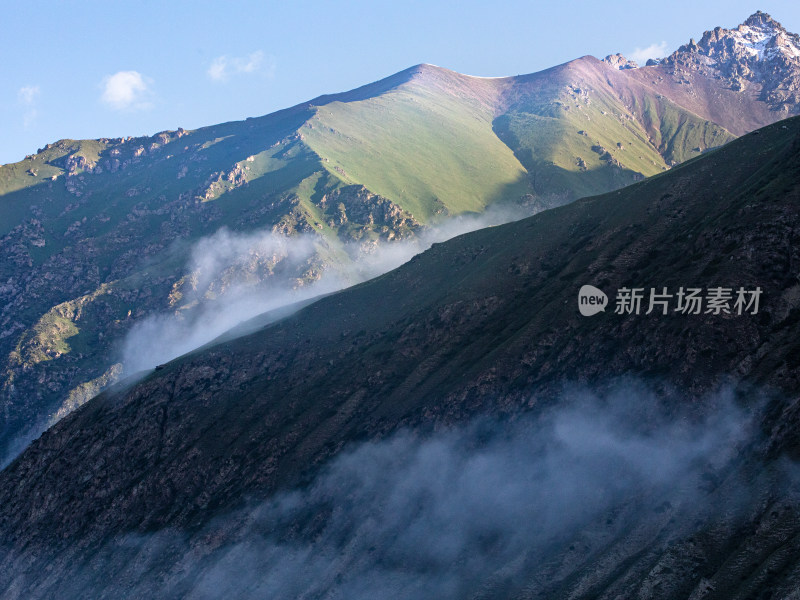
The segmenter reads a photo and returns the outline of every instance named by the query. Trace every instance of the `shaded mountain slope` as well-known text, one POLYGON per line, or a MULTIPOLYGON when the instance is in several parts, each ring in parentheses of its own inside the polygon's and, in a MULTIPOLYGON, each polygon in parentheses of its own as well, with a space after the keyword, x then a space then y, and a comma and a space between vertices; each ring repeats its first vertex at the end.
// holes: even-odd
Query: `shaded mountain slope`
MULTIPOLYGON (((744 515, 698 518, 694 509, 645 512, 630 529, 605 540, 606 551, 574 562, 546 585, 539 578, 546 564, 524 574, 529 592, 487 593, 489 597, 535 597, 539 589, 557 597, 671 597, 675 591, 729 598, 768 584, 785 595, 796 580, 800 516, 759 462, 797 453, 798 320, 797 234, 800 223, 800 119, 768 127, 664 174, 611 194, 583 200, 507 225, 486 229, 440 244, 393 272, 319 301, 258 332, 179 358, 129 389, 109 390, 54 426, 0 475, 0 586, 10 598, 19 593, 48 594, 115 535, 177 527, 191 536, 217 516, 223 532, 237 527, 223 516, 249 494, 260 497, 306 482, 350 441, 381 438, 404 426, 423 430, 485 414, 513 415, 550 405, 565 382, 582 382, 600 389, 615 375, 637 375, 653 382, 673 414, 686 405, 695 416, 712 409, 705 394, 729 379, 771 391, 772 400, 760 425, 766 439, 741 451, 745 472, 762 472, 744 515), (619 315, 610 310, 587 319, 577 312, 577 290, 588 282, 609 292, 624 287, 760 287, 763 293, 759 314, 619 315), (677 565, 689 547, 694 558, 677 565), (661 540, 656 548, 646 545, 654 534, 661 540), (38 574, 48 564, 47 580, 38 574), (780 569, 773 554, 781 551, 780 569)), ((709 505, 722 500, 737 481, 722 475, 705 493, 709 505)), ((169 563, 155 562, 158 573, 181 556, 180 543, 162 550, 144 547, 169 563)), ((199 532, 189 546, 200 556, 218 546, 199 532)), ((104 579, 129 563, 112 556, 103 564, 104 579)))

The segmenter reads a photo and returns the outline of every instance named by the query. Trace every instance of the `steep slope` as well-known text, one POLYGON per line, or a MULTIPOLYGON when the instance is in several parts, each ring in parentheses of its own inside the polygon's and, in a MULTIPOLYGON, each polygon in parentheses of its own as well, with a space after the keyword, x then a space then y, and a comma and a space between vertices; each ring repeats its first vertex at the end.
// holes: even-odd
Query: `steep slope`
POLYGON ((630 70, 621 59, 601 61, 588 56, 532 75, 498 78, 471 77, 430 65, 420 65, 346 93, 322 97, 272 115, 190 131, 176 130, 138 139, 62 140, 15 164, 0 167, 0 337, 0 457, 14 439, 23 444, 40 429, 121 376, 119 348, 131 329, 156 314, 193 315, 233 286, 235 268, 207 282, 190 261, 195 244, 225 227, 237 233, 272 232, 276 237, 303 235, 313 240, 314 251, 298 260, 286 253, 249 248, 240 266, 249 282, 299 288, 391 241, 407 240, 451 215, 479 213, 493 204, 521 205, 528 214, 633 183, 796 111, 794 37, 760 12, 739 29, 708 32, 699 45, 685 47, 660 64, 630 70), (724 50, 753 29, 774 51, 751 54, 724 50), (748 85, 732 85, 733 73, 748 85))
POLYGON ((529 192, 524 169, 512 152, 491 130, 499 90, 492 80, 481 80, 429 65, 421 65, 410 70, 413 74, 409 81, 382 95, 356 102, 332 102, 318 109, 302 134, 308 145, 326 160, 325 164, 348 181, 358 182, 378 194, 393 199, 423 222, 442 215, 483 211, 488 205, 504 198, 520 198, 529 192))
POLYGON ((716 28, 703 34, 699 42, 692 40, 664 59, 639 69, 624 70, 626 74, 703 118, 718 124, 736 135, 741 135, 756 128, 785 117, 798 114, 798 87, 800 83, 800 40, 765 13, 758 11, 734 29, 716 28))
MULTIPOLYGON (((214 575, 215 558, 251 523, 249 515, 230 511, 245 498, 263 498, 308 481, 350 441, 382 438, 404 426, 426 431, 481 415, 500 414, 513 421, 523 411, 537 413, 556 400, 564 382, 583 382, 601 391, 615 375, 648 377, 672 419, 688 408, 688 419, 713 411, 717 400, 704 394, 729 380, 770 392, 759 426, 765 440, 737 446, 735 462, 701 468, 698 500, 676 507, 663 497, 642 512, 626 513, 626 503, 610 507, 588 531, 572 531, 572 539, 535 564, 512 560, 508 586, 483 586, 482 597, 682 597, 735 598, 763 588, 784 596, 797 584, 800 519, 796 504, 780 486, 779 456, 797 454, 798 344, 796 337, 799 292, 797 231, 800 226, 800 118, 765 128, 664 174, 608 195, 586 199, 507 225, 486 229, 439 244, 395 271, 312 304, 295 315, 252 334, 179 358, 134 387, 107 391, 53 427, 0 475, 0 588, 10 597, 86 592, 70 586, 71 572, 103 573, 92 585, 114 596, 165 589, 178 598, 189 594, 188 582, 214 575), (611 295, 623 288, 730 288, 762 291, 759 311, 688 314, 617 314, 612 310, 587 318, 577 312, 577 292, 584 284, 594 284, 611 295), (743 504, 720 513, 703 511, 733 494, 740 494, 743 504), (179 537, 129 538, 168 527, 181 531, 179 537), (622 531, 613 524, 624 513, 632 519, 622 531), (740 477, 754 481, 746 494, 738 488, 740 477), (587 552, 576 557, 576 543, 587 552)), ((313 541, 318 530, 313 519, 294 532, 313 541)), ((746 386, 739 401, 755 410, 760 401, 746 386)))
POLYGON ((724 128, 700 118, 628 77, 628 71, 619 71, 592 57, 585 57, 543 72, 518 78, 503 94, 503 112, 495 121, 495 131, 514 151, 528 171, 535 196, 548 198, 548 205, 558 205, 573 200, 576 195, 590 195, 599 191, 615 189, 661 172, 669 166, 698 155, 706 149, 724 144, 734 138, 724 128))
MULTIPOLYGON (((319 278, 327 266, 349 262, 357 245, 409 238, 437 213, 479 211, 505 194, 520 198, 525 186, 518 183, 525 173, 510 151, 498 141, 487 124, 477 132, 438 124, 428 135, 437 138, 436 131, 450 131, 433 150, 439 155, 438 163, 406 146, 399 150, 408 157, 396 175, 420 173, 419 195, 398 195, 399 203, 377 195, 303 140, 318 121, 320 107, 363 103, 390 93, 418 76, 415 68, 364 88, 263 117, 193 131, 165 132, 143 140, 60 141, 21 163, 0 168, 3 191, 0 247, 7 259, 0 268, 4 304, 0 318, 3 422, 0 449, 22 430, 49 418, 64 401, 73 406, 119 375, 121 365, 114 363, 115 348, 133 324, 158 311, 182 310, 181 296, 198 295, 191 282, 198 276, 188 268, 191 243, 224 227, 240 232, 264 230, 280 235, 309 234, 317 239, 317 252, 310 260, 276 270, 276 263, 289 263, 286 256, 258 255, 260 278, 278 277, 296 287, 319 278), (480 153, 475 169, 455 168, 474 156, 480 153), (419 219, 400 205, 413 207, 419 219)), ((448 115, 434 97, 422 114, 448 115)), ((406 122, 396 133, 412 130, 406 122)))

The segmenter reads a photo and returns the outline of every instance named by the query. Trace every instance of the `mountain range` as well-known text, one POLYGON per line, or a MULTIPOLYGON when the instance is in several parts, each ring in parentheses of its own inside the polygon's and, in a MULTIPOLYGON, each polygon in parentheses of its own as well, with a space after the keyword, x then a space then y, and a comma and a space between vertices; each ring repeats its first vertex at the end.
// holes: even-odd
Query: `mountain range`
POLYGON ((800 581, 797 459, 798 319, 797 233, 800 180, 800 40, 760 11, 732 30, 718 28, 642 68, 622 56, 586 57, 531 75, 482 79, 423 64, 344 94, 325 96, 271 115, 189 131, 167 131, 148 138, 59 141, 16 164, 0 167, 0 341, 3 419, 0 447, 10 463, 0 473, 0 597, 315 597, 668 598, 790 597, 800 581), (232 313, 232 324, 274 307, 215 339, 193 338, 178 358, 136 374, 123 356, 133 334, 154 338, 139 367, 156 366, 158 345, 189 330, 171 329, 176 322, 199 328, 214 304, 232 313), (378 253, 452 237, 454 220, 492 214, 529 217, 439 242, 395 270, 358 284, 383 267, 361 268, 378 253), (690 314, 645 309, 655 294, 676 302, 688 288, 759 294, 760 305, 690 314), (582 317, 578 295, 584 284, 608 293, 606 311, 582 317), (616 302, 624 290, 642 290, 644 311, 627 314, 616 302), (442 546, 427 562, 418 556, 432 529, 442 546))
MULTIPOLYGON (((482 230, 441 243, 388 274, 324 298, 240 338, 225 339, 169 363, 140 381, 116 385, 55 424, 0 474, 0 588, 8 597, 109 596, 204 597, 209 577, 239 597, 260 595, 236 572, 236 551, 276 538, 284 544, 248 559, 247 572, 269 574, 275 569, 311 568, 308 556, 282 568, 277 556, 327 537, 327 512, 312 491, 328 465, 355 444, 367 444, 368 463, 381 462, 380 442, 409 430, 434 444, 432 469, 444 451, 436 435, 488 415, 507 425, 557 406, 569 385, 586 386, 602 397, 629 376, 637 379, 623 394, 638 414, 623 440, 652 440, 661 409, 669 422, 698 423, 726 406, 723 424, 739 410, 756 415, 752 432, 727 424, 713 443, 705 439, 712 427, 704 426, 684 479, 629 484, 622 499, 606 504, 605 477, 626 477, 618 456, 597 484, 595 519, 552 540, 543 563, 522 552, 491 566, 474 587, 437 597, 745 598, 758 589, 784 598, 798 583, 797 542, 800 529, 791 459, 797 456, 798 314, 797 245, 793 243, 800 221, 800 118, 761 129, 714 152, 622 190, 551 209, 521 221, 482 230), (577 290, 588 282, 608 292, 631 288, 679 289, 693 286, 761 289, 761 306, 746 312, 625 314, 610 310, 588 318, 578 313, 577 290), (286 524, 272 512, 287 501, 291 518, 286 524), (308 493, 313 501, 307 511, 295 495, 308 493)), ((331 541, 342 559, 324 570, 331 587, 296 597, 369 597, 369 593, 347 594, 348 573, 358 565, 414 572, 413 553, 391 559, 392 539, 371 538, 369 551, 357 528, 331 541)), ((698 433, 670 444, 649 471, 668 473, 698 433)), ((403 484, 387 502, 414 522, 414 495, 405 503, 403 484)), ((589 430, 603 440, 590 457, 618 442, 608 432, 589 430)), ((506 542, 502 528, 495 543, 479 551, 492 558, 506 542)), ((581 463, 567 464, 557 472, 564 477, 581 463)), ((337 499, 345 483, 330 484, 337 499)), ((646 441, 632 452, 651 451, 646 441)), ((389 452, 406 446, 394 440, 389 452)))
POLYGON ((124 373, 121 347, 132 328, 153 315, 189 315, 210 298, 231 287, 234 273, 203 275, 191 259, 193 245, 224 227, 236 232, 272 231, 277 236, 307 235, 315 240, 314 251, 299 261, 289 260, 286 252, 252 250, 243 278, 298 288, 320 279, 327 270, 354 262, 386 243, 412 239, 451 216, 483 213, 488 206, 501 205, 529 214, 585 196, 616 189, 660 172, 752 130, 798 112, 798 38, 760 11, 733 30, 716 29, 652 65, 639 68, 619 55, 600 60, 587 56, 532 75, 496 78, 471 77, 430 65, 420 65, 350 92, 327 96, 266 116, 189 131, 165 131, 151 137, 54 142, 21 162, 0 167, 0 250, 6 258, 0 266, 0 403, 3 407, 2 447, 18 446, 124 373))

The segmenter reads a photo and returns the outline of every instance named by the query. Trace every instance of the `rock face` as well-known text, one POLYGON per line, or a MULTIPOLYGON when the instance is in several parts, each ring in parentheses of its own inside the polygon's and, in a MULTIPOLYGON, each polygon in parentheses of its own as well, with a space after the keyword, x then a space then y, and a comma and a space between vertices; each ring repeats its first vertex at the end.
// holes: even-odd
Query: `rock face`
POLYGON ((617 54, 607 56, 602 60, 613 68, 620 70, 633 69, 638 68, 638 65, 635 61, 629 60, 618 52, 617 54))
MULTIPOLYGON (((13 597, 84 596, 88 595, 193 597, 197 581, 215 582, 247 556, 231 545, 255 527, 295 548, 319 540, 336 505, 283 524, 269 519, 270 511, 240 512, 244 497, 269 502, 279 491, 307 485, 352 441, 381 439, 404 427, 421 434, 490 414, 509 422, 556 402, 566 382, 585 383, 600 391, 612 377, 636 375, 651 380, 671 419, 691 419, 714 413, 720 402, 706 393, 733 379, 743 404, 757 413, 760 436, 735 446, 733 462, 702 461, 696 479, 683 479, 662 497, 638 488, 535 561, 520 548, 491 578, 475 583, 483 597, 670 598, 678 597, 743 598, 761 588, 786 598, 800 581, 800 517, 794 495, 780 483, 781 463, 798 457, 800 378, 797 335, 800 250, 793 242, 800 227, 800 119, 791 119, 737 140, 716 152, 634 186, 440 244, 387 275, 315 302, 295 315, 251 334, 172 361, 140 382, 106 391, 55 425, 0 474, 0 592, 13 597), (588 282, 610 293, 623 288, 740 287, 762 290, 764 300, 756 314, 600 314, 586 318, 577 311, 577 291, 588 282), (681 490, 692 490, 691 501, 678 502, 681 490)), ((385 568, 380 550, 342 540, 350 567, 385 568)), ((342 590, 349 570, 343 566, 319 595, 342 590)), ((646 406, 636 435, 654 436, 646 406)), ((245 563, 267 577, 276 563, 245 563)), ((346 499, 359 495, 341 480, 337 486, 346 499)), ((391 569, 398 575, 414 565, 394 561, 391 569)), ((495 538, 479 537, 490 556, 495 538)), ((239 594, 264 593, 255 583, 239 594)), ((371 516, 352 525, 369 529, 371 516)))
POLYGON ((677 67, 699 68, 710 73, 717 72, 733 90, 743 92, 752 87, 756 89, 759 97, 773 110, 785 114, 797 114, 800 97, 800 36, 789 32, 779 23, 765 13, 758 11, 735 29, 726 29, 719 27, 704 33, 699 42, 692 40, 664 60, 665 64, 677 67))
POLYGON ((334 191, 320 199, 320 206, 326 209, 326 214, 334 213, 327 222, 330 226, 339 228, 340 234, 345 241, 359 241, 371 232, 379 233, 380 238, 386 241, 399 240, 409 238, 422 226, 413 215, 388 199, 379 197, 371 193, 364 186, 349 186, 334 191), (356 227, 347 227, 352 222, 356 227))

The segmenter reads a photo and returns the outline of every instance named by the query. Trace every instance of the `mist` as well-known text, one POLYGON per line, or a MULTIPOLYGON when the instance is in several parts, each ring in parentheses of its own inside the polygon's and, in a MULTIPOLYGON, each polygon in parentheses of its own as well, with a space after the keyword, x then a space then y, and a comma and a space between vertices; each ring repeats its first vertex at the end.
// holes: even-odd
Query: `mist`
POLYGON ((624 385, 602 398, 582 389, 567 392, 556 407, 541 414, 504 419, 489 417, 433 432, 402 430, 387 438, 353 445, 328 463, 308 485, 219 517, 193 535, 169 529, 154 534, 125 536, 106 545, 77 576, 59 584, 60 597, 113 596, 124 589, 126 595, 192 598, 448 599, 503 595, 524 589, 546 595, 547 587, 574 576, 584 566, 600 559, 611 543, 620 540, 631 553, 650 547, 654 521, 669 532, 665 538, 688 537, 716 518, 732 519, 761 492, 740 469, 743 449, 757 439, 757 417, 737 407, 729 390, 701 403, 712 408, 701 418, 688 406, 669 409, 641 386, 624 385), (710 479, 728 482, 721 493, 708 485, 710 479))
POLYGON ((373 598, 442 599, 471 597, 489 582, 501 588, 521 586, 524 571, 535 568, 590 527, 602 524, 607 534, 617 535, 641 516, 639 502, 643 497, 677 505, 702 501, 702 493, 695 487, 676 494, 674 490, 698 484, 701 473, 727 465, 752 433, 747 417, 725 397, 713 415, 699 422, 673 421, 663 413, 653 415, 654 400, 621 389, 607 402, 583 391, 538 421, 531 416, 509 424, 488 418, 427 437, 405 431, 383 442, 361 445, 335 460, 309 489, 283 496, 253 512, 245 541, 232 545, 202 576, 190 594, 201 599, 228 596, 364 599, 373 598), (271 540, 268 533, 298 530, 302 535, 286 535, 282 541, 271 540), (647 431, 638 427, 641 422, 651 423, 647 431), (617 512, 617 519, 609 525, 608 516, 617 512), (266 534, 262 539, 253 536, 260 529, 266 534))
MULTIPOLYGON (((122 363, 122 377, 135 376, 207 344, 234 328, 260 315, 265 315, 257 324, 262 327, 271 321, 288 316, 316 297, 333 292, 375 277, 398 267, 432 245, 471 231, 524 218, 536 212, 535 208, 519 205, 493 205, 481 214, 471 214, 450 218, 437 225, 423 229, 412 239, 390 242, 356 242, 332 245, 320 236, 309 234, 289 237, 266 231, 236 233, 224 228, 194 244, 190 250, 182 296, 171 310, 146 316, 135 323, 108 358, 107 364, 122 363), (306 280, 303 276, 316 269, 316 279, 306 280)), ((7 466, 47 429, 66 413, 42 419, 8 442, 4 453, 0 455, 0 470, 7 466)), ((246 334, 248 329, 236 328, 236 335, 246 334)))
MULTIPOLYGON (((529 216, 533 210, 520 206, 489 207, 485 213, 451 218, 438 225, 424 229, 415 238, 393 242, 352 242, 344 244, 332 244, 321 236, 310 234, 288 237, 270 231, 240 234, 223 229, 199 241, 192 247, 186 268, 187 280, 179 302, 174 310, 146 317, 134 325, 121 344, 120 360, 127 375, 148 370, 208 343, 239 324, 267 312, 289 307, 315 297, 333 292, 375 277, 396 268, 432 245, 465 233, 529 216)), ((290 315, 290 311, 276 311, 275 319, 290 315)))

